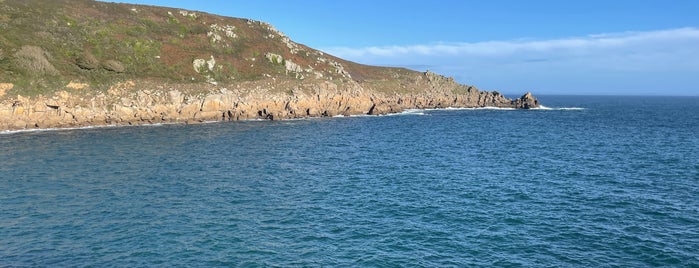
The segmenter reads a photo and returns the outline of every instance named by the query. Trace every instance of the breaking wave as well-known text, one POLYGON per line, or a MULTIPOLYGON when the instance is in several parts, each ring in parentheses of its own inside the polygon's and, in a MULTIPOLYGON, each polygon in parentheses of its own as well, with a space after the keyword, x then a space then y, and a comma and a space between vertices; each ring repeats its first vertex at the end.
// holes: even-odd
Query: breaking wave
POLYGON ((584 110, 587 108, 577 107, 549 107, 541 105, 540 106, 536 108, 532 108, 532 110, 562 110, 560 111, 569 110, 584 110))
POLYGON ((106 128, 110 128, 119 127, 115 125, 103 125, 101 126, 86 126, 82 127, 62 128, 44 128, 30 129, 12 130, 8 130, 0 131, 0 135, 8 135, 22 133, 28 133, 51 132, 58 131, 81 130, 89 129, 106 128))

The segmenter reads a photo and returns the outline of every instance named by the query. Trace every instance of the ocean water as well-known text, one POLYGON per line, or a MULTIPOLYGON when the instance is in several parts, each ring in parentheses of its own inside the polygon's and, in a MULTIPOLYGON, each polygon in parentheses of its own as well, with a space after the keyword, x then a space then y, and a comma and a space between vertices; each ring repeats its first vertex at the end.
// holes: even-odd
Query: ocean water
POLYGON ((285 121, 256 121, 206 124, 193 126, 173 125, 11 133, 0 134, 0 267, 55 266, 195 266, 269 267, 274 266, 385 267, 503 266, 512 267, 649 267, 664 266, 699 267, 699 97, 652 97, 541 96, 540 100, 549 108, 534 110, 472 109, 416 110, 393 116, 332 118, 285 121))

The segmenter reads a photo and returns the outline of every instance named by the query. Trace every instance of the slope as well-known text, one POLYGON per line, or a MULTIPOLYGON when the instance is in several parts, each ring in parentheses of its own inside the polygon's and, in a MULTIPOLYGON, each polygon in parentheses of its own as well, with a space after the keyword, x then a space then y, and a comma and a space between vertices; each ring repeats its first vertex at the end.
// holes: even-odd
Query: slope
POLYGON ((161 7, 100 2, 89 0, 0 0, 0 129, 14 129, 77 126, 101 124, 136 124, 160 122, 193 122, 257 118, 290 118, 344 114, 397 112, 403 109, 457 106, 489 106, 525 108, 539 105, 535 100, 510 100, 495 92, 485 92, 432 73, 421 73, 406 69, 369 66, 346 61, 294 42, 269 24, 254 20, 224 17, 200 12, 161 7))

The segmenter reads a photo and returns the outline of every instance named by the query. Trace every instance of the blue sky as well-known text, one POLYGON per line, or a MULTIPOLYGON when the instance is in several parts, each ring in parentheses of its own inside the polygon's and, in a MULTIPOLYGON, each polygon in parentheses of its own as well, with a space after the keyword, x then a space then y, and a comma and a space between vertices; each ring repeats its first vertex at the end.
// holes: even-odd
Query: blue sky
POLYGON ((168 0, 123 0, 119 2, 166 6, 266 21, 285 33, 295 41, 349 60, 372 65, 400 66, 422 71, 427 69, 486 90, 498 90, 506 94, 519 94, 527 90, 539 94, 610 94, 633 95, 699 95, 699 0, 659 0, 513 1, 491 0, 474 1, 460 0, 424 1, 405 0, 401 1, 355 0, 351 1, 291 0, 260 1, 168 0))

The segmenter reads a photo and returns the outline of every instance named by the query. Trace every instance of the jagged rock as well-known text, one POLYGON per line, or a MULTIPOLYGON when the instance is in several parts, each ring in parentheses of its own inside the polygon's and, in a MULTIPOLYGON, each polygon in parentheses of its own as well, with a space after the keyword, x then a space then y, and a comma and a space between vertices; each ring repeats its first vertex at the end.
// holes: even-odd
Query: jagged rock
POLYGON ((528 92, 519 98, 513 101, 513 106, 516 108, 525 109, 529 109, 539 107, 540 105, 539 101, 529 92, 528 92))
POLYGON ((196 113, 200 111, 201 108, 200 103, 189 103, 191 104, 187 104, 180 108, 179 113, 181 118, 185 119, 189 118, 193 118, 196 113))
POLYGON ((218 94, 217 94, 206 96, 202 104, 201 111, 204 112, 217 111, 221 111, 227 109, 226 105, 222 100, 222 95, 218 94))
POLYGON ((100 94, 86 99, 84 91, 60 91, 51 96, 24 97, 20 96, 0 102, 0 129, 22 129, 28 127, 54 127, 81 126, 105 124, 147 124, 157 122, 178 122, 193 123, 207 121, 223 121, 253 119, 284 119, 304 117, 323 117, 339 115, 367 114, 376 115, 401 112, 406 109, 417 108, 474 107, 492 106, 497 107, 532 108, 539 106, 538 100, 529 93, 516 100, 510 100, 496 92, 483 92, 473 89, 465 90, 455 83, 434 75, 429 79, 442 85, 436 86, 430 82, 424 85, 422 92, 411 94, 388 94, 367 90, 358 84, 336 84, 325 81, 312 84, 289 78, 307 89, 298 89, 291 95, 285 92, 272 93, 261 88, 257 90, 235 91, 211 89, 208 94, 194 95, 167 86, 163 86, 158 89, 136 89, 145 87, 129 81, 112 86, 107 94, 100 94), (449 86, 457 89, 448 90, 449 86))

